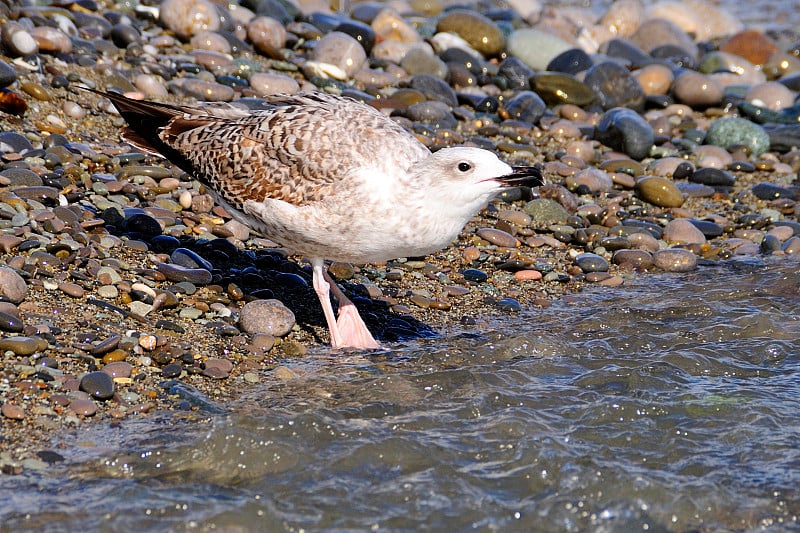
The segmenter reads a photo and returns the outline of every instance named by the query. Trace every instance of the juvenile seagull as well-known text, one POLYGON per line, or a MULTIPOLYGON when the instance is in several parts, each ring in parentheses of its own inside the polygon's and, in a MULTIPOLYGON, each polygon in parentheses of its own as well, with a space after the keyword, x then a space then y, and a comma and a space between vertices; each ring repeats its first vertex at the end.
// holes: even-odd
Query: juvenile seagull
POLYGON ((351 99, 320 93, 271 96, 266 109, 250 110, 232 104, 208 104, 200 106, 179 106, 134 100, 112 92, 98 93, 110 99, 129 125, 122 137, 128 142, 147 151, 160 154, 202 182, 234 218, 309 259, 313 268, 313 287, 320 300, 334 348, 370 349, 379 347, 353 305, 327 274, 324 259, 355 263, 382 262, 393 258, 423 256, 443 248, 453 241, 470 218, 505 186, 543 184, 537 167, 511 167, 486 150, 468 147, 446 148, 433 153, 404 128, 374 108, 351 99), (339 304, 337 320, 330 298, 331 291, 339 304))

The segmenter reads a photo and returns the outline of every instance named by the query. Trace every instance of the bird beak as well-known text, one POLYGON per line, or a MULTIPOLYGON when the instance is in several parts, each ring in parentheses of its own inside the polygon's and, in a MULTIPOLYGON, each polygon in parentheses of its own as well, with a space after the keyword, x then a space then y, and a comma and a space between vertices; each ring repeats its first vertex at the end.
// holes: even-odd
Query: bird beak
POLYGON ((523 167, 512 167, 512 173, 494 179, 499 182, 504 186, 509 187, 525 186, 530 187, 542 186, 544 182, 541 170, 538 166, 527 166, 523 167))

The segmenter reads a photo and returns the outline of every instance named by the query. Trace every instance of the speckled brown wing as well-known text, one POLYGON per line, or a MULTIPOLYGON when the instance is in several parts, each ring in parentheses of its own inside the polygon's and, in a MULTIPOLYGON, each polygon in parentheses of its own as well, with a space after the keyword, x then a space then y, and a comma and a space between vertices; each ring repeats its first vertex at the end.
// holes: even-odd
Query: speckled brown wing
POLYGON ((195 171, 195 176, 221 195, 233 206, 241 210, 246 200, 280 199, 295 205, 306 205, 347 186, 346 179, 356 167, 375 163, 376 168, 394 165, 406 169, 415 161, 429 154, 428 150, 400 126, 377 110, 349 99, 323 94, 310 93, 292 96, 282 96, 271 99, 273 107, 229 119, 217 116, 200 115, 194 112, 173 118, 162 130, 160 138, 190 162, 195 171), (387 152, 385 146, 398 147, 398 151, 387 152))

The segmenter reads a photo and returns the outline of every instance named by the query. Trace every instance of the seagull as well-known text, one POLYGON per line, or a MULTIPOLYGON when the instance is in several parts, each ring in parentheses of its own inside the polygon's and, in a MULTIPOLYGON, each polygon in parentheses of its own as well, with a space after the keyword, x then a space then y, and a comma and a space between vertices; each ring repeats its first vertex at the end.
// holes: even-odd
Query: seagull
POLYGON ((471 147, 444 148, 432 153, 411 133, 378 109, 349 98, 319 92, 268 96, 262 109, 250 109, 234 103, 209 103, 186 106, 131 99, 121 94, 89 89, 109 99, 129 125, 121 135, 126 142, 146 152, 162 156, 204 184, 213 196, 235 219, 310 260, 313 273, 313 286, 323 309, 333 348, 374 349, 381 347, 365 325, 356 308, 326 271, 325 260, 354 263, 383 262, 394 258, 424 256, 450 245, 473 215, 506 187, 543 184, 539 167, 512 167, 487 150, 471 147), (334 314, 331 295, 338 301, 338 315, 334 314))

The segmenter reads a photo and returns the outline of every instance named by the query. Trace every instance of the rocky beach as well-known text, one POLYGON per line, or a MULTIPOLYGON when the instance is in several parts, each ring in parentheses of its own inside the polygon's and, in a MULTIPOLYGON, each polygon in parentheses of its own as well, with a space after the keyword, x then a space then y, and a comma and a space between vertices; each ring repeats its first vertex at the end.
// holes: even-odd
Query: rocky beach
MULTIPOLYGON (((125 123, 108 101, 78 87, 85 86, 171 103, 232 102, 257 110, 266 94, 324 91, 348 96, 387 112, 433 150, 458 144, 490 149, 514 165, 541 165, 548 184, 536 189, 512 189, 486 207, 450 247, 429 257, 403 258, 377 265, 332 264, 329 270, 355 302, 377 339, 389 345, 456 331, 487 332, 524 309, 545 308, 591 284, 615 291, 654 272, 681 274, 730 262, 796 262, 800 255, 800 102, 800 36, 795 30, 751 28, 713 2, 620 0, 602 12, 519 1, 506 3, 420 0, 333 5, 313 0, 114 2, 82 0, 44 5, 31 2, 1 2, 0 117, 0 347, 2 351, 0 476, 42 469, 64 460, 53 435, 78 433, 91 424, 143 417, 165 410, 215 412, 265 379, 290 380, 298 374, 291 361, 328 349, 323 317, 312 288, 310 267, 290 251, 234 221, 193 178, 161 159, 133 151, 118 135, 125 123)), ((378 350, 375 361, 392 356, 378 350)))

